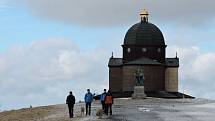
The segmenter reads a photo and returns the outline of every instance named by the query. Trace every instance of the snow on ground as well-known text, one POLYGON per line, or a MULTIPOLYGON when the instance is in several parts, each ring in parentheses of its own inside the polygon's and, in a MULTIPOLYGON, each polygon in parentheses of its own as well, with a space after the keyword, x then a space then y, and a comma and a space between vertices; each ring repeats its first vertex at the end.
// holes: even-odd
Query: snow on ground
POLYGON ((128 98, 123 98, 119 99, 115 99, 113 107, 113 116, 104 116, 100 120, 96 115, 96 111, 101 108, 100 102, 95 101, 92 106, 92 115, 88 116, 82 115, 80 109, 86 105, 83 103, 77 103, 75 106, 75 117, 71 119, 69 118, 68 113, 67 105, 64 104, 52 106, 41 107, 30 109, 23 109, 21 110, 4 112, 0 113, 0 121, 214 121, 215 115, 215 101, 208 100, 204 99, 169 99, 149 98, 142 100, 135 100, 128 98))

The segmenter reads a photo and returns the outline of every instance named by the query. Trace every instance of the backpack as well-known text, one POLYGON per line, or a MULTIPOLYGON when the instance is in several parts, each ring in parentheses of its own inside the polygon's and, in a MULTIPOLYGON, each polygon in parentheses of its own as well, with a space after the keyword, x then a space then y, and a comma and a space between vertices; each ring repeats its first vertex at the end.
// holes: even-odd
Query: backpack
POLYGON ((105 101, 105 99, 106 93, 102 93, 100 99, 101 101, 105 101))
POLYGON ((113 103, 112 100, 112 96, 108 95, 107 95, 105 99, 105 104, 112 104, 113 103))

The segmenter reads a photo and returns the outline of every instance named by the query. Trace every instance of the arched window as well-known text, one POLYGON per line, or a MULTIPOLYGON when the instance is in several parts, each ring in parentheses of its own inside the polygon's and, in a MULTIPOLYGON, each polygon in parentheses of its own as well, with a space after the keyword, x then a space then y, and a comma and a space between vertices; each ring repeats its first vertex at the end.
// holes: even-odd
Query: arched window
POLYGON ((129 48, 127 48, 127 52, 130 53, 131 51, 131 49, 129 48))
POLYGON ((159 54, 161 52, 161 48, 158 48, 157 51, 159 54))
POLYGON ((148 50, 146 48, 142 48, 142 51, 145 52, 148 50))

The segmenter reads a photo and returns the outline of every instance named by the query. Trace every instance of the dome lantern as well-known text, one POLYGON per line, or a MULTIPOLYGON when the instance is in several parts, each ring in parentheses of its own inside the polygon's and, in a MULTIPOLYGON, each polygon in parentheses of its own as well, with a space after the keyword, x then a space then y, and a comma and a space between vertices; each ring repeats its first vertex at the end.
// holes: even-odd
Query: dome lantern
POLYGON ((165 62, 165 49, 166 47, 163 35, 159 28, 155 25, 149 22, 148 21, 148 12, 145 10, 143 10, 140 14, 141 18, 141 22, 134 24, 127 32, 124 39, 124 44, 122 45, 123 49, 123 61, 124 63, 137 59, 144 57, 150 58, 150 59, 158 61, 158 62, 163 63, 165 62))
POLYGON ((147 10, 145 8, 142 12, 141 10, 140 16, 141 18, 141 22, 148 22, 148 18, 149 14, 147 10))

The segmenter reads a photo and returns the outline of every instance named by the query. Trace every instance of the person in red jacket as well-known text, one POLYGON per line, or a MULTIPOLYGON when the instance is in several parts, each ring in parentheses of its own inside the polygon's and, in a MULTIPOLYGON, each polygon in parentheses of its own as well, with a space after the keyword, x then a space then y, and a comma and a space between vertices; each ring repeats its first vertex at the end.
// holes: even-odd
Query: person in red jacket
POLYGON ((112 111, 113 97, 111 91, 109 90, 106 95, 105 98, 105 113, 107 116, 109 111, 111 116, 112 115, 112 111))

